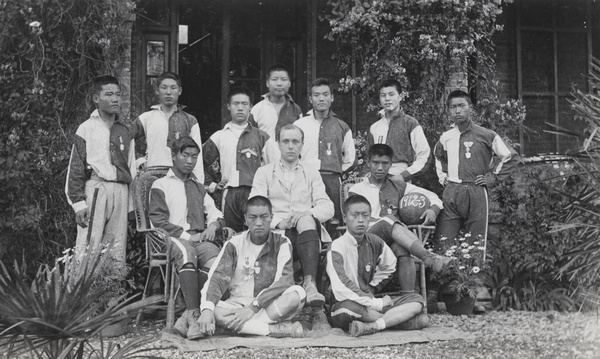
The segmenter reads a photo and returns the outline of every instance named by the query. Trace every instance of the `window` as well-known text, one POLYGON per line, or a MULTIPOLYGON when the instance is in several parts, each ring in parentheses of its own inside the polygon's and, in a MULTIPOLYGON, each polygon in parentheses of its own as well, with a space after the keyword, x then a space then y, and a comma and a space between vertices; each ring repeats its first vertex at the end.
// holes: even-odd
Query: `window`
POLYGON ((585 91, 589 90, 585 75, 588 71, 588 62, 592 52, 592 21, 598 21, 592 18, 593 11, 598 9, 597 1, 589 0, 522 0, 517 3, 517 43, 518 93, 527 109, 527 117, 525 123, 532 131, 522 131, 520 140, 525 154, 530 155, 546 153, 564 153, 568 150, 577 148, 579 144, 574 139, 543 132, 551 128, 545 122, 554 123, 566 128, 580 131, 586 126, 583 122, 573 120, 574 114, 567 100, 573 86, 585 91))

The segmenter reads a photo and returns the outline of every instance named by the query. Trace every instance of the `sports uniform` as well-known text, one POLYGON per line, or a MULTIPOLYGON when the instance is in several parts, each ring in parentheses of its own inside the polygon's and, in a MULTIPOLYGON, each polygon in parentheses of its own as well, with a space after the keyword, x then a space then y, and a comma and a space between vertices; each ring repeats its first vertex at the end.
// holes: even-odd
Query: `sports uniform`
POLYGON ((304 144, 302 148, 301 159, 305 165, 316 168, 320 173, 326 189, 327 194, 334 204, 335 213, 334 217, 341 220, 340 189, 341 184, 340 179, 342 174, 352 167, 355 161, 356 155, 352 133, 347 123, 338 118, 334 112, 329 110, 327 117, 321 121, 317 120, 314 116, 313 111, 310 111, 308 115, 293 123, 304 131, 304 144))
MULTIPOLYGON (((331 317, 333 326, 347 330, 351 321, 363 319, 367 314, 367 308, 380 312, 385 312, 392 308, 383 309, 383 298, 375 298, 374 294, 381 290, 390 279, 396 269, 396 259, 391 250, 382 239, 370 233, 366 233, 361 245, 348 231, 332 243, 332 247, 327 256, 327 272, 331 281, 331 287, 336 301, 331 310, 331 317)), ((422 297, 414 292, 392 298, 395 307, 402 304, 414 302, 423 303, 422 297)))
POLYGON ((493 171, 494 176, 501 181, 508 177, 517 164, 509 149, 498 135, 493 131, 470 122, 465 131, 461 132, 455 127, 443 133, 434 150, 436 161, 436 170, 441 184, 445 186, 442 198, 444 205, 444 210, 439 221, 437 232, 438 237, 456 238, 462 226, 474 236, 480 235, 487 239, 488 217, 488 196, 486 187, 475 184, 476 176, 489 174, 493 155, 497 155, 501 160, 493 171))
POLYGON ((371 125, 369 131, 367 140, 369 146, 380 143, 389 145, 393 150, 392 166, 389 173, 395 176, 401 175, 405 181, 409 181, 413 177, 422 174, 430 165, 430 154, 431 150, 421 126, 416 119, 401 111, 390 120, 385 117, 385 113, 380 112, 382 118, 371 125))
MULTIPOLYGON (((182 105, 178 105, 175 111, 169 119, 161 109, 161 105, 153 105, 150 110, 140 115, 133 123, 131 127, 136 141, 145 136, 147 144, 147 159, 146 166, 172 166, 171 144, 176 140, 183 137, 190 136, 198 145, 202 144, 199 125, 196 118, 184 111, 182 105)), ((204 182, 204 171, 202 161, 198 161, 193 172, 198 180, 202 183, 204 182)), ((202 157, 202 151, 199 156, 202 157)))
POLYGON ((115 120, 111 127, 107 126, 100 116, 97 109, 79 126, 76 132, 68 169, 65 190, 68 202, 76 213, 89 207, 90 219, 87 228, 77 226, 76 248, 79 255, 85 254, 87 245, 91 251, 96 249, 114 238, 114 243, 110 253, 118 266, 125 267, 125 261, 127 230, 127 215, 132 203, 129 199, 129 185, 136 174, 135 159, 135 147, 131 130, 120 120, 115 120))
MULTIPOLYGON (((243 208, 248 198, 255 173, 260 166, 276 161, 279 157, 279 149, 273 139, 263 131, 248 124, 240 126, 230 122, 225 125, 223 129, 215 132, 203 146, 203 160, 207 169, 217 158, 220 162, 221 175, 228 180, 225 188, 223 210, 226 225, 238 232, 244 229, 243 208)), ((208 191, 213 191, 217 184, 213 182, 208 185, 208 191)))

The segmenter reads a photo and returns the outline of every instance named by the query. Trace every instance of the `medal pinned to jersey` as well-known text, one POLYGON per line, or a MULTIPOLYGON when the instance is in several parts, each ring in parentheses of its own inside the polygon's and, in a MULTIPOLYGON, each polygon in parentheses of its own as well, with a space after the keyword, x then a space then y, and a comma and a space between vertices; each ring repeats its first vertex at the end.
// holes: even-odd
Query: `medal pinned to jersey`
POLYGON ((259 263, 257 260, 254 264, 254 272, 255 274, 259 274, 261 270, 260 265, 259 267, 259 263))
POLYGON ((473 146, 473 142, 471 141, 467 141, 463 143, 465 147, 465 156, 467 159, 471 158, 471 154, 472 155, 470 151, 472 146, 473 146))
POLYGON ((327 143, 327 150, 326 152, 328 156, 331 156, 332 153, 331 148, 331 143, 327 143))
POLYGON ((125 151, 123 150, 125 149, 123 141, 122 136, 119 136, 120 146, 119 146, 121 151, 125 151))
POLYGON ((177 141, 180 137, 180 131, 176 131, 175 134, 175 138, 177 141))
POLYGON ((367 264, 365 267, 366 272, 371 272, 371 266, 367 264))
POLYGON ((252 148, 245 148, 240 151, 242 155, 244 155, 249 159, 253 156, 254 156, 258 157, 258 153, 252 148))

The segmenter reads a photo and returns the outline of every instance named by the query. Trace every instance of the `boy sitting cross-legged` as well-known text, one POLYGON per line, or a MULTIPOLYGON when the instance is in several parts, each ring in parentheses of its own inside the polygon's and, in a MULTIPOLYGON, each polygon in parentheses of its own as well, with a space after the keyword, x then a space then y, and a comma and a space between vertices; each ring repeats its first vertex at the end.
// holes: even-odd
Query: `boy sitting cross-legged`
POLYGON ((423 307, 423 298, 415 293, 407 293, 393 298, 387 295, 382 298, 376 298, 373 294, 382 289, 392 276, 396 267, 396 257, 382 239, 367 232, 371 213, 371 207, 368 200, 359 194, 348 198, 343 207, 343 215, 347 228, 346 233, 332 243, 331 251, 327 255, 327 272, 331 281, 331 287, 336 301, 331 310, 332 326, 351 331, 351 335, 356 337, 377 332, 392 327, 403 329, 420 329, 428 325, 428 318, 426 314, 419 314, 423 307))
POLYGON ((225 244, 209 274, 209 278, 202 290, 201 316, 198 322, 204 335, 214 335, 215 325, 242 334, 260 335, 278 337, 303 337, 302 325, 298 322, 293 323, 288 320, 296 315, 304 305, 306 294, 303 288, 294 284, 292 261, 292 245, 286 237, 271 231, 270 224, 273 217, 271 202, 264 196, 254 196, 247 201, 245 219, 248 230, 234 236, 225 244), (226 292, 230 293, 228 299, 222 299, 226 292))

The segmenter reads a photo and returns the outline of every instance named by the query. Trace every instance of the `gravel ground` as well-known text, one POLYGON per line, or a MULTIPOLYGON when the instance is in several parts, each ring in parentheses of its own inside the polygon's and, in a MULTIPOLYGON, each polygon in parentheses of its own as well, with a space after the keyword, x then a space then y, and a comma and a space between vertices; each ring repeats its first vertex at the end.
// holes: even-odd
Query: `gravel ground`
MULTIPOLYGON (((393 346, 343 349, 322 347, 308 348, 294 348, 282 350, 265 350, 241 348, 230 350, 185 353, 174 349, 158 349, 159 341, 149 345, 153 349, 149 354, 166 358, 286 358, 366 358, 370 359, 391 358, 520 358, 524 359, 535 358, 600 358, 600 312, 587 313, 527 312, 511 311, 507 312, 491 312, 483 315, 457 316, 446 314, 430 314, 430 324, 456 328, 474 334, 476 341, 444 341, 393 346)), ((118 339, 123 342, 141 335, 155 335, 157 339, 164 327, 164 320, 145 321, 137 327, 132 326, 129 333, 118 339)))

